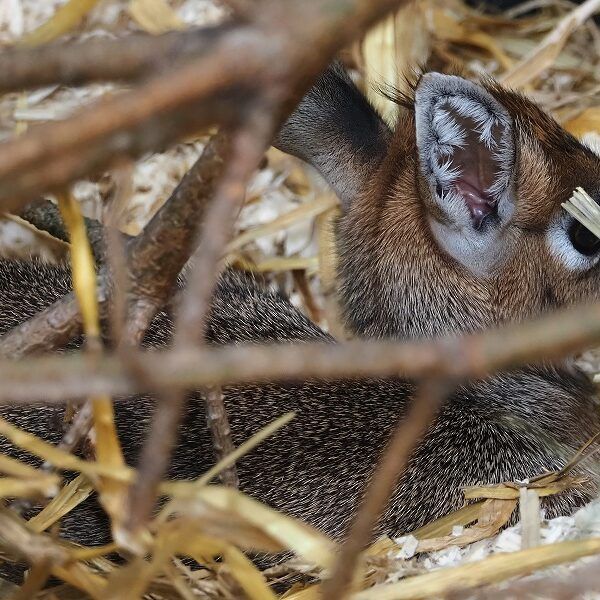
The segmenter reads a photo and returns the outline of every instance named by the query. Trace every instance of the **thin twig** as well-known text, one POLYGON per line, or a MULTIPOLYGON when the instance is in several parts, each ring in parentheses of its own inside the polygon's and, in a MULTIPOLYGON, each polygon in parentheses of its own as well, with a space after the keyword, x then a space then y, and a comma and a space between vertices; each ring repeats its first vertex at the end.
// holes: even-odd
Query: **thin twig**
POLYGON ((111 276, 112 292, 109 314, 110 334, 111 340, 117 347, 121 347, 121 343, 124 337, 125 324, 126 320, 127 293, 129 288, 129 282, 127 264, 126 244, 120 231, 113 224, 107 223, 105 231, 106 257, 111 276))
MULTIPOLYGON (((217 463, 236 450, 232 441, 229 420, 224 404, 223 394, 221 388, 207 388, 205 391, 207 424, 211 434, 212 442, 215 455, 215 459, 217 463)), ((237 488, 239 487, 239 480, 235 464, 232 464, 221 472, 219 476, 222 483, 237 488)))
POLYGON ((294 282, 295 287, 302 299, 303 305, 309 318, 316 323, 320 323, 323 317, 323 312, 318 305, 312 291, 305 270, 292 270, 291 274, 294 282))
POLYGON ((219 185, 205 221, 200 230, 199 241, 183 299, 176 324, 175 344, 183 346, 199 343, 204 337, 207 316, 214 286, 219 275, 219 264, 232 233, 233 225, 244 199, 247 181, 258 165, 269 144, 273 131, 273 120, 267 107, 261 105, 252 109, 246 124, 235 136, 232 143, 230 162, 219 185))
MULTIPOLYGON (((48 349, 63 347, 71 340, 81 333, 81 319, 78 305, 72 292, 71 292, 31 319, 10 330, 0 338, 0 355, 14 359, 21 358, 28 355, 38 354, 48 349)), ((101 294, 105 291, 104 286, 100 285, 101 296, 99 301, 102 308, 106 297, 101 294)))
POLYGON ((447 395, 447 385, 437 380, 429 380, 422 383, 406 417, 401 420, 388 444, 367 488, 365 498, 351 527, 347 539, 342 545, 330 578, 323 583, 322 600, 341 600, 347 597, 354 577, 356 565, 360 554, 369 541, 375 526, 393 491, 399 476, 406 468, 410 454, 434 418, 447 395))
POLYGON ((143 33, 136 33, 117 38, 95 38, 84 41, 52 43, 29 49, 19 48, 3 50, 0 54, 0 89, 2 93, 49 85, 59 82, 67 87, 101 81, 130 81, 163 69, 177 60, 200 55, 208 50, 215 40, 232 26, 226 24, 218 27, 195 29, 179 32, 171 32, 156 36, 143 33))
POLYGON ((217 183, 223 172, 229 149, 229 135, 226 130, 221 130, 212 137, 196 162, 182 179, 168 200, 145 228, 143 234, 131 243, 129 249, 129 277, 131 284, 128 294, 127 320, 125 337, 129 344, 137 344, 156 313, 169 298, 178 276, 193 250, 198 227, 203 222, 207 204, 214 194, 217 183))
MULTIPOLYGON (((118 229, 121 212, 130 199, 133 192, 132 186, 133 166, 132 162, 127 162, 113 172, 114 187, 111 196, 110 202, 104 211, 103 220, 104 227, 103 236, 104 251, 103 255, 111 275, 112 291, 109 315, 110 340, 119 348, 122 340, 126 319, 126 300, 129 287, 129 278, 127 266, 127 252, 126 237, 118 229)), ((122 358, 127 359, 128 353, 124 352, 122 358)))
MULTIPOLYGON (((218 264, 231 235, 233 224, 244 198, 246 183, 262 157, 272 134, 272 121, 262 107, 251 110, 247 120, 233 136, 230 162, 218 187, 204 223, 200 227, 198 258, 192 270, 175 327, 175 346, 187 347, 201 342, 214 285, 218 276, 218 264)), ((126 528, 133 535, 144 526, 150 517, 159 483, 169 463, 171 452, 177 438, 177 429, 184 404, 185 394, 183 390, 158 389, 163 400, 157 405, 150 432, 142 451, 139 474, 130 495, 126 528)), ((227 452, 233 449, 226 419, 209 419, 209 425, 220 429, 210 431, 213 439, 222 440, 227 452)), ((211 395, 209 403, 213 413, 226 414, 221 395, 211 395)))
MULTIPOLYGON (((89 434, 93 420, 92 404, 88 401, 80 408, 74 417, 67 431, 61 440, 56 446, 60 449, 69 452, 76 450, 81 442, 89 434)), ((51 467, 50 463, 44 462, 41 468, 48 469, 51 467)))
POLYGON ((178 427, 186 396, 181 390, 168 391, 164 389, 159 389, 158 394, 161 400, 157 407, 144 445, 140 457, 140 465, 134 486, 131 488, 128 498, 127 512, 124 522, 125 531, 130 539, 135 540, 149 520, 155 505, 158 484, 168 466, 173 448, 177 437, 178 427))

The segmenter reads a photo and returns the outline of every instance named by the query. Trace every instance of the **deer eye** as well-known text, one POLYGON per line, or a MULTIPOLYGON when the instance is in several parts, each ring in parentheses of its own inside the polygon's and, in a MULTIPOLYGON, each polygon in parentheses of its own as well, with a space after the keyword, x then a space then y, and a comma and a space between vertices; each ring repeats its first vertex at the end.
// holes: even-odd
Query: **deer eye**
POLYGON ((575 250, 585 256, 591 256, 596 254, 600 249, 600 239, 597 237, 588 229, 583 225, 577 221, 574 221, 569 228, 568 232, 569 238, 575 250))

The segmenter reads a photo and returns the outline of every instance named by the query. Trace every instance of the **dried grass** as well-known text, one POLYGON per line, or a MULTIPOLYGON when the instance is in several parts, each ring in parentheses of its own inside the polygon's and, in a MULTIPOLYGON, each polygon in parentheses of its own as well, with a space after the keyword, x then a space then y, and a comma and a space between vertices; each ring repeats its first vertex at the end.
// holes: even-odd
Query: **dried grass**
MULTIPOLYGON (((169 500, 140 540, 126 538, 121 524, 125 493, 137 473, 124 465, 114 425, 110 398, 93 398, 96 460, 85 460, 50 445, 0 419, 0 434, 53 466, 54 473, 0 455, 0 498, 51 499, 40 513, 27 521, 5 509, 0 510, 0 544, 8 559, 25 557, 33 565, 23 589, 14 597, 57 598, 276 598, 272 585, 300 577, 284 597, 290 600, 319 598, 319 580, 331 565, 336 545, 314 529, 269 508, 235 490, 209 484, 213 477, 294 417, 288 414, 255 436, 195 482, 162 482, 161 491, 169 500), (47 531, 95 490, 112 522, 114 544, 99 548, 82 548, 58 540, 47 531), (262 573, 245 555, 243 551, 292 552, 296 559, 262 573), (115 564, 112 553, 138 551, 125 566, 115 564), (66 582, 50 591, 39 591, 50 574, 66 582), (65 485, 59 473, 65 469, 79 474, 65 485), (192 558, 202 567, 192 571, 180 558, 192 558)), ((600 3, 590 0, 577 10, 559 0, 539 2, 541 13, 516 20, 511 15, 487 16, 467 7, 460 1, 425 0, 407 7, 368 34, 347 59, 386 118, 393 122, 395 107, 375 92, 372 83, 406 86, 404 76, 418 65, 432 65, 441 70, 459 69, 474 77, 484 72, 528 92, 576 136, 600 135, 600 31, 586 16, 600 3)), ((539 532, 538 498, 583 483, 565 471, 534 478, 525 486, 512 483, 467 489, 464 496, 476 501, 397 542, 383 538, 365 551, 363 577, 356 582, 355 598, 426 598, 499 581, 600 552, 599 538, 545 545, 429 573, 425 562, 413 560, 414 553, 440 551, 490 538, 506 524, 521 498, 525 545, 535 545, 539 532)), ((343 335, 333 297, 334 256, 330 225, 338 212, 337 201, 298 162, 270 150, 267 164, 254 178, 237 225, 237 235, 227 248, 227 261, 276 276, 272 281, 291 294, 293 300, 337 335, 343 335)), ((39 44, 64 34, 82 37, 143 29, 153 34, 220 19, 224 12, 209 1, 125 0, 50 2, 32 0, 4 0, 0 5, 0 39, 5 44, 39 44)), ((158 209, 203 148, 205 139, 200 136, 159 155, 150 156, 121 172, 119 186, 132 190, 117 223, 123 230, 135 235, 158 209)), ((79 182, 60 203, 73 242, 70 247, 77 295, 85 316, 86 331, 97 340, 98 326, 93 263, 81 225, 79 207, 89 216, 102 217, 114 186, 109 173, 100 181, 79 182)), ((18 134, 32 121, 60 119, 95 97, 119 92, 113 85, 97 85, 82 89, 49 88, 0 98, 0 135, 18 134)), ((34 254, 62 261, 69 247, 8 214, 0 225, 13 224, 30 242, 26 249, 1 235, 0 252, 11 255, 34 254)), ((600 225, 578 193, 566 208, 596 233, 600 225)))

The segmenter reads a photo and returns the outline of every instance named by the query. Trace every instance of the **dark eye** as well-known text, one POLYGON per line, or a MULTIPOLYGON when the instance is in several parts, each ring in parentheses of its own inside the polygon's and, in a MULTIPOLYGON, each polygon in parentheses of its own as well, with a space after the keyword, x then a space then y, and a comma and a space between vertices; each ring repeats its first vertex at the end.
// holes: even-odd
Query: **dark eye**
POLYGON ((587 256, 591 256, 597 253, 600 249, 600 239, 597 237, 583 225, 577 221, 574 221, 569 228, 569 238, 574 248, 581 254, 587 256))

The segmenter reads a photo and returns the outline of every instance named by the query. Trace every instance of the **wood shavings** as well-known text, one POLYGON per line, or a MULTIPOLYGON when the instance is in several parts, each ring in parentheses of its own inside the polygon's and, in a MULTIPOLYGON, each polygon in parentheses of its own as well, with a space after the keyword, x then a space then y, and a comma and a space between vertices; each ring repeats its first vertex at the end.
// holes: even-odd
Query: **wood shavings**
POLYGON ((218 24, 225 18, 227 12, 224 6, 217 3, 212 0, 185 0, 176 10, 177 15, 188 25, 204 25, 206 26, 218 24))
POLYGON ((521 552, 521 525, 505 530, 494 540, 479 542, 462 550, 454 546, 419 558, 416 566, 421 565, 427 572, 422 575, 403 579, 399 582, 392 582, 371 588, 354 596, 358 600, 381 599, 388 598, 396 600, 404 598, 428 598, 464 589, 470 589, 478 585, 493 583, 513 575, 528 574, 538 568, 566 562, 596 552, 596 548, 600 543, 599 538, 586 539, 571 528, 565 528, 562 521, 553 524, 554 520, 545 523, 543 527, 560 529, 560 533, 554 537, 562 543, 555 545, 549 545, 544 538, 542 546, 521 552))
POLYGON ((39 2, 35 0, 6 0, 8 1, 0 3, 0 41, 4 44, 11 44, 17 42, 25 33, 33 30, 50 19, 57 9, 64 4, 64 0, 47 0, 43 2, 39 2))
POLYGON ((576 8, 557 24, 555 28, 547 35, 541 43, 524 58, 522 62, 509 71, 501 80, 505 85, 519 87, 524 86, 540 74, 555 61, 564 47, 569 36, 587 19, 600 9, 600 0, 587 0, 581 5, 576 8))
POLYGON ((58 263, 65 260, 68 250, 68 245, 44 232, 38 230, 31 224, 13 215, 7 215, 0 219, 0 252, 3 256, 11 258, 19 258, 25 256, 35 257, 43 261, 51 263, 58 263))
POLYGON ((23 35, 25 26, 24 19, 23 9, 21 0, 6 0, 0 4, 0 30, 5 29, 8 39, 18 39, 23 35))

